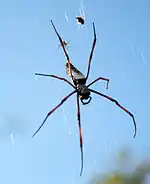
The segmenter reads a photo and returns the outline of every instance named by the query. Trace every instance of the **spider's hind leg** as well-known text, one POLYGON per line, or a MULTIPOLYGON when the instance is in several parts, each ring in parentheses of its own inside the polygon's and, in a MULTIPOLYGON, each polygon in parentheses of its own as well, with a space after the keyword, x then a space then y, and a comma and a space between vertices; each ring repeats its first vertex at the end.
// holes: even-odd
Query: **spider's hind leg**
POLYGON ((89 58, 88 65, 88 69, 86 77, 86 81, 87 80, 89 75, 91 63, 94 51, 96 43, 96 35, 95 26, 93 22, 93 26, 94 38, 92 46, 92 48, 89 58))
POLYGON ((68 55, 64 45, 64 43, 56 28, 52 20, 51 19, 51 23, 57 36, 58 36, 60 43, 63 49, 65 55, 68 62, 69 67, 69 71, 72 79, 73 80, 72 72, 71 68, 70 64, 71 66, 70 58, 69 60, 69 55, 68 55))

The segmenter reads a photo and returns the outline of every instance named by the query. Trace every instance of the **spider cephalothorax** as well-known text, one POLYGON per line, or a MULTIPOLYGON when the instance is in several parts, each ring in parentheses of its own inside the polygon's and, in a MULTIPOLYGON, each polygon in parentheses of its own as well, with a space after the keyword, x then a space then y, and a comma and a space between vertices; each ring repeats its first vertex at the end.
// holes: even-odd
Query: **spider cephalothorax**
POLYGON ((66 69, 66 71, 69 77, 71 78, 72 82, 72 83, 67 80, 67 79, 53 75, 43 74, 37 73, 34 75, 47 76, 52 77, 63 81, 69 84, 74 90, 70 93, 64 98, 62 99, 60 103, 49 112, 40 126, 33 135, 33 137, 35 136, 42 127, 46 121, 49 116, 57 109, 71 96, 76 93, 77 94, 76 98, 77 102, 77 112, 78 122, 80 142, 81 156, 81 169, 80 176, 81 176, 83 168, 83 149, 82 132, 80 118, 80 111, 79 98, 81 101, 83 105, 88 104, 91 100, 91 93, 93 93, 105 98, 112 102, 113 102, 120 108, 131 116, 135 127, 134 138, 136 135, 136 125, 134 117, 132 113, 125 108, 116 100, 104 94, 94 90, 90 88, 89 87, 95 83, 100 80, 106 81, 107 82, 106 89, 108 89, 108 87, 109 79, 101 77, 99 77, 90 83, 91 84, 86 85, 87 80, 89 75, 92 58, 94 50, 96 43, 96 33, 94 24, 93 22, 94 39, 91 52, 89 57, 88 64, 88 68, 86 77, 78 70, 71 64, 69 57, 66 50, 62 39, 58 33, 52 21, 51 19, 51 21, 52 25, 59 39, 60 43, 62 47, 67 60, 66 69))
POLYGON ((88 88, 85 84, 78 84, 77 87, 77 93, 79 94, 80 98, 81 101, 83 105, 88 104, 91 100, 92 99, 90 95, 91 94, 88 88))

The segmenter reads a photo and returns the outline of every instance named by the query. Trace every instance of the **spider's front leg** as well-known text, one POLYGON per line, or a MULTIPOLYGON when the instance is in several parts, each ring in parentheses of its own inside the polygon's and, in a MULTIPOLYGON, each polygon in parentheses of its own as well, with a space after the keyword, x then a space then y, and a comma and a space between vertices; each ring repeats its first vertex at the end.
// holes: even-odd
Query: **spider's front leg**
POLYGON ((106 95, 96 91, 92 89, 89 89, 89 91, 99 95, 111 101, 112 102, 113 102, 120 108, 131 116, 133 120, 135 130, 133 138, 135 138, 137 130, 135 119, 133 114, 121 105, 120 104, 118 101, 106 95))
POLYGON ((77 94, 77 114, 78 120, 79 134, 80 143, 81 157, 81 166, 80 177, 82 175, 83 167, 83 146, 82 131, 81 124, 80 115, 80 111, 79 98, 79 94, 77 94))
POLYGON ((40 126, 33 135, 32 137, 34 137, 39 131, 43 126, 45 123, 48 117, 57 109, 71 96, 75 93, 76 93, 76 90, 75 90, 72 92, 64 98, 62 99, 60 103, 56 106, 49 112, 40 126))

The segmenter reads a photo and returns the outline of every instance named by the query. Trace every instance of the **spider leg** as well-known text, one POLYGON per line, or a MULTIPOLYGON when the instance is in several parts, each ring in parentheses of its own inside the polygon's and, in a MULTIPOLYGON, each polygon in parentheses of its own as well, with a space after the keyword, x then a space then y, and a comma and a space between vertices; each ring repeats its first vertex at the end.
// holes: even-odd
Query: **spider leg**
POLYGON ((133 114, 121 105, 120 105, 118 101, 106 95, 91 89, 88 90, 103 97, 113 102, 119 107, 131 116, 133 120, 135 130, 133 138, 135 138, 137 130, 135 119, 133 114))
POLYGON ((35 75, 44 76, 52 77, 57 79, 62 80, 69 84, 70 85, 75 89, 76 89, 75 86, 66 79, 58 76, 54 75, 47 74, 35 73, 35 75))
POLYGON ((72 72, 71 65, 69 57, 69 55, 68 55, 64 45, 63 41, 61 37, 58 33, 56 29, 52 20, 51 19, 51 23, 55 31, 55 32, 57 35, 59 39, 60 43, 62 47, 66 57, 69 65, 70 75, 71 73, 71 79, 73 80, 72 72))
POLYGON ((49 112, 40 126, 35 132, 32 137, 34 137, 39 131, 43 126, 45 123, 48 117, 58 108, 72 95, 77 91, 75 90, 72 92, 64 98, 63 97, 62 101, 49 112))
POLYGON ((79 131, 80 143, 81 157, 81 166, 80 177, 82 175, 83 167, 83 144, 82 135, 82 131, 80 117, 80 109, 79 100, 79 96, 77 93, 77 111, 78 123, 79 131))
POLYGON ((96 82, 100 80, 102 80, 107 81, 106 88, 107 90, 108 88, 109 79, 101 77, 100 77, 96 79, 86 86, 88 87, 92 85, 96 82))
POLYGON ((86 79, 87 80, 89 75, 90 69, 90 67, 91 63, 94 50, 96 43, 96 34, 94 22, 93 24, 94 38, 94 39, 91 52, 90 55, 88 63, 88 69, 86 79))

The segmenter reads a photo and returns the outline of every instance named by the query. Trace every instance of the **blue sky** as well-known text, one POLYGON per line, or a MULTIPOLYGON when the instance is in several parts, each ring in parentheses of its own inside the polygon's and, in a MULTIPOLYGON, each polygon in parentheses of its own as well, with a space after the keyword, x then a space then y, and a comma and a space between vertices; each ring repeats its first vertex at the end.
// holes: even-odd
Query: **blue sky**
POLYGON ((103 172, 109 168, 109 159, 121 148, 125 146, 131 147, 135 154, 137 161, 148 156, 150 152, 149 132, 150 128, 149 108, 150 100, 149 96, 150 92, 149 78, 150 58, 149 50, 150 46, 150 28, 149 24, 150 20, 150 15, 149 10, 150 4, 148 0, 136 0, 94 1, 84 0, 82 7, 81 0, 71 1, 67 0, 61 1, 38 1, 32 0, 20 1, 16 0, 12 1, 8 0, 0 3, 0 25, 1 30, 0 39, 0 83, 1 87, 0 94, 0 169, 1 176, 0 183, 10 184, 27 184, 53 183, 80 184, 85 183, 95 172, 103 172), (51 18, 63 39, 70 42, 70 47, 68 50, 72 63, 80 70, 84 73, 86 72, 88 59, 93 39, 92 21, 95 23, 97 38, 97 43, 91 66, 90 81, 100 76, 110 78, 109 90, 105 91, 105 82, 97 82, 92 88, 98 90, 116 99, 123 105, 134 113, 136 119, 138 131, 135 139, 132 138, 134 132, 132 119, 125 113, 110 102, 96 95, 92 95, 92 102, 86 106, 81 105, 81 120, 83 133, 84 151, 84 168, 82 177, 79 176, 80 170, 80 154, 78 130, 76 112, 76 99, 74 94, 62 107, 49 118, 44 126, 34 139, 31 138, 33 133, 39 126, 49 111, 65 96, 72 90, 70 86, 60 81, 49 78, 44 78, 40 77, 36 80, 34 73, 36 72, 53 74, 67 78, 64 68, 66 61, 63 52, 58 46, 59 42, 50 23, 51 18), (77 25, 75 18, 79 13, 81 6, 84 10, 86 27, 82 28, 77 25), (12 145, 11 134, 13 135, 14 141, 14 146, 12 145), (66 13, 68 20, 65 17, 66 13))

